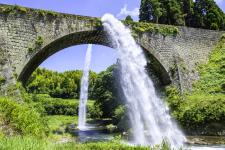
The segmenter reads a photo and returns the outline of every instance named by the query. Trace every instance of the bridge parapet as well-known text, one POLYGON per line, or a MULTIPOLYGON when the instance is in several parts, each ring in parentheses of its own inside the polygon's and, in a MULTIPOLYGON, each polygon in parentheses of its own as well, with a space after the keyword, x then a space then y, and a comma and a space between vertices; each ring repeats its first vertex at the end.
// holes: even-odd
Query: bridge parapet
MULTIPOLYGON (((46 59, 53 54, 67 47, 80 44, 98 44, 113 47, 108 37, 101 26, 101 22, 98 18, 60 13, 16 6, 0 5, 0 50, 1 54, 0 63, 0 76, 5 78, 7 84, 14 84, 17 79, 25 82, 33 71, 46 59)), ((177 34, 165 34, 164 30, 160 30, 159 26, 164 26, 160 25, 152 24, 154 30, 147 30, 137 34, 135 37, 140 46, 146 50, 147 56, 149 53, 151 62, 150 64, 153 69, 162 81, 163 86, 171 83, 178 85, 182 89, 191 89, 192 82, 198 79, 198 74, 195 66, 200 63, 205 63, 213 47, 224 32, 215 31, 182 27, 172 27, 173 30, 169 30, 167 25, 164 29, 172 33, 177 30, 177 34)), ((5 85, 0 84, 3 88, 5 85)))

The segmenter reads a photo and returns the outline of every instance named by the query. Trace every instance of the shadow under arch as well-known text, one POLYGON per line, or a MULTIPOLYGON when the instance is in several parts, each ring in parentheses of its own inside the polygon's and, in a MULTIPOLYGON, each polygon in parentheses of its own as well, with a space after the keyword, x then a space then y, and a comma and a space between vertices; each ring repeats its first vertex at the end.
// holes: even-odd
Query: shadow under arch
MULTIPOLYGON (((94 44, 106 46, 115 49, 110 41, 110 40, 107 35, 104 31, 95 30, 93 31, 87 31, 72 33, 61 37, 56 39, 51 42, 38 50, 26 61, 25 65, 22 70, 18 77, 18 80, 22 82, 24 86, 25 85, 31 75, 42 62, 52 55, 62 50, 71 46, 79 45, 84 44, 94 44)), ((160 80, 162 85, 167 85, 171 83, 171 80, 169 74, 161 63, 160 63, 155 55, 151 53, 141 46, 145 51, 146 55, 147 58, 150 59, 150 65, 151 67, 158 76, 160 80)))

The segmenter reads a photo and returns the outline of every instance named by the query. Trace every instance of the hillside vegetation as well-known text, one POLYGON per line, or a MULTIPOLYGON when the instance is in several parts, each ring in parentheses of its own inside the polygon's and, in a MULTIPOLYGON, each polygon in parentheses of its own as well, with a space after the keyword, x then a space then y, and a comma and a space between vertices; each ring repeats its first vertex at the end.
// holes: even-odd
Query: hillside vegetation
POLYGON ((161 0, 141 0, 140 10, 140 14, 139 16, 140 22, 149 22, 163 24, 173 25, 184 26, 201 28, 217 30, 225 30, 225 15, 221 8, 216 4, 215 0, 161 0))
POLYGON ((174 87, 169 87, 167 90, 167 97, 168 103, 172 110, 173 115, 185 129, 189 132, 196 132, 199 134, 211 134, 209 135, 218 134, 222 134, 225 130, 225 69, 225 36, 223 36, 218 44, 212 52, 207 64, 203 64, 198 67, 200 76, 200 80, 195 83, 193 89, 191 93, 186 93, 183 97, 179 95, 178 90, 174 87))

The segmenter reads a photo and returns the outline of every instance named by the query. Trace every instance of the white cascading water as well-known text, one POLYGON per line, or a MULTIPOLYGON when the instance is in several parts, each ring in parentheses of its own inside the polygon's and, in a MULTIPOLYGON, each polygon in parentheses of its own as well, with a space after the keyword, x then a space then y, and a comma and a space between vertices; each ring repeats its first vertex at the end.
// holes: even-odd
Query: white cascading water
POLYGON ((165 105, 161 99, 157 97, 153 84, 145 69, 147 62, 143 50, 136 43, 131 34, 130 30, 123 25, 120 21, 110 14, 105 14, 101 19, 103 23, 104 28, 108 34, 112 41, 114 46, 117 50, 119 57, 121 70, 120 81, 126 101, 126 105, 128 106, 129 115, 133 134, 133 139, 132 143, 139 145, 150 145, 161 144, 163 140, 167 140, 173 148, 181 147, 186 139, 182 132, 178 128, 176 124, 172 120, 169 114, 169 108, 165 105))
POLYGON ((86 129, 86 107, 88 96, 88 84, 90 65, 92 49, 92 45, 90 44, 89 43, 86 54, 84 67, 83 74, 81 81, 80 97, 79 106, 78 123, 78 127, 81 131, 82 130, 86 129))

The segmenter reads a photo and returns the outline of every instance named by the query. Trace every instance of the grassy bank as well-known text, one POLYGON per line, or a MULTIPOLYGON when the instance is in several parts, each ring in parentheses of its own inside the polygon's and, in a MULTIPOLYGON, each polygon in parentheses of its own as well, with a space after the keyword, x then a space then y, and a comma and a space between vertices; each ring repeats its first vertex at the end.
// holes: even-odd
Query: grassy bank
POLYGON ((0 109, 1 123, 4 128, 1 127, 2 136, 3 135, 7 134, 12 135, 12 134, 29 135, 33 135, 39 137, 43 137, 47 135, 48 131, 47 123, 44 117, 34 109, 25 103, 20 104, 10 98, 2 97, 0 97, 0 109), (6 132, 5 128, 6 129, 10 132, 6 132))
POLYGON ((49 142, 51 141, 44 139, 39 139, 32 137, 14 137, 10 138, 4 138, 0 140, 0 149, 3 150, 23 150, 27 149, 32 150, 170 150, 170 146, 166 143, 162 143, 161 145, 157 145, 151 148, 149 147, 133 146, 121 143, 120 141, 116 140, 108 142, 85 143, 82 144, 73 142, 64 144, 49 142))
POLYGON ((215 47, 210 56, 207 64, 203 64, 198 66, 198 70, 200 75, 200 80, 195 83, 192 92, 187 92, 184 96, 180 96, 178 90, 174 87, 169 87, 167 90, 167 101, 170 107, 173 111, 172 113, 173 115, 187 132, 190 133, 209 135, 219 135, 224 134, 225 128, 224 123, 225 125, 225 36, 223 36, 217 46, 215 47))

